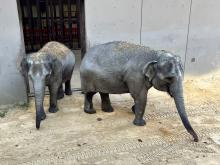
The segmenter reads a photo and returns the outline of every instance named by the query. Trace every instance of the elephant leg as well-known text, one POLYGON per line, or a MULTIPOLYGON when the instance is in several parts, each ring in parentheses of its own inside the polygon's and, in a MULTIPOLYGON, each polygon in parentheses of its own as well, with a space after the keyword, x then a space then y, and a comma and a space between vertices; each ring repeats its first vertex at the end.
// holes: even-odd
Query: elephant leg
POLYGON ((144 126, 146 123, 144 119, 143 118, 143 117, 145 110, 147 97, 146 92, 145 90, 142 90, 139 95, 133 97, 132 95, 133 99, 134 97, 135 106, 134 104, 133 108, 135 112, 135 118, 133 122, 135 125, 140 126, 144 126))
POLYGON ((101 97, 102 103, 102 111, 107 112, 113 112, 114 111, 112 106, 111 105, 111 104, 110 100, 109 95, 108 93, 103 93, 99 92, 101 97))
POLYGON ((50 99, 50 103, 49 112, 54 113, 56 113, 58 110, 57 101, 57 97, 59 86, 54 84, 50 86, 49 85, 50 99))
POLYGON ((63 85, 61 84, 58 90, 57 99, 61 99, 65 97, 64 96, 63 85))
POLYGON ((84 112, 91 114, 97 113, 96 112, 93 108, 92 97, 93 99, 94 94, 96 94, 96 92, 89 92, 85 93, 85 95, 84 108, 84 112))
POLYGON ((68 95, 72 95, 71 84, 71 80, 67 80, 65 83, 65 94, 68 95))

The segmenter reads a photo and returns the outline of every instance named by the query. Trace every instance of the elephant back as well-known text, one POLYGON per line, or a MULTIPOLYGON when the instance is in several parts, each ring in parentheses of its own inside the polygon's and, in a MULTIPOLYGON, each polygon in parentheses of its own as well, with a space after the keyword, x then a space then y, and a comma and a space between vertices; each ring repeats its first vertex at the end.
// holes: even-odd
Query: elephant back
POLYGON ((74 56, 74 55, 70 49, 65 46, 65 45, 55 41, 50 41, 52 42, 49 42, 43 46, 43 48, 39 50, 39 53, 46 54, 53 56, 56 58, 60 59, 60 60, 64 59, 68 56, 74 56))

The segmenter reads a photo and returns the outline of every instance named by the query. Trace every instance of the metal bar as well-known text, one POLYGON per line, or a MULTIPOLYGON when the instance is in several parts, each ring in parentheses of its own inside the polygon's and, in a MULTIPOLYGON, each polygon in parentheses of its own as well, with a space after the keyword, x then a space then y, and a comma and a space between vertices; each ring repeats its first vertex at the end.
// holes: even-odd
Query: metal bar
POLYGON ((68 0, 68 29, 69 43, 69 47, 72 48, 73 47, 73 43, 72 30, 72 26, 71 11, 71 3, 72 5, 71 0, 68 0))
POLYGON ((76 15, 77 13, 77 34, 78 44, 78 48, 81 48, 81 35, 80 37, 81 31, 80 21, 81 19, 81 12, 80 14, 81 10, 80 11, 81 7, 81 2, 80 1, 82 0, 76 0, 76 5, 77 9, 76 13, 77 11, 76 15))
MULTIPOLYGON (((21 0, 20 3, 21 15, 22 15, 23 29, 24 39, 28 38, 25 36, 27 36, 26 32, 27 34, 26 27, 27 26, 26 23, 25 15, 24 8, 24 2, 21 0)), ((26 47, 26 42, 25 45, 26 47)))
POLYGON ((51 24, 52 33, 51 38, 53 40, 55 40, 55 33, 54 35, 55 31, 54 26, 54 21, 53 8, 53 0, 50 0, 50 10, 51 24))
POLYGON ((59 0, 59 13, 60 21, 59 21, 61 32, 60 30, 60 34, 61 42, 63 42, 64 36, 64 26, 63 11, 63 7, 62 0, 59 0))
POLYGON ((49 15, 49 0, 46 0, 46 24, 47 28, 48 40, 51 40, 51 29, 49 15))
POLYGON ((26 0, 27 10, 28 16, 28 20, 29 28, 32 30, 30 35, 31 37, 30 36, 31 40, 30 41, 31 51, 34 51, 34 32, 33 19, 32 8, 31 1, 30 0, 26 0))
POLYGON ((86 43, 85 30, 86 32, 85 27, 85 0, 82 0, 81 2, 80 11, 81 15, 80 20, 80 34, 81 50, 81 59, 83 58, 86 52, 86 43))
MULTIPOLYGON (((24 9, 24 4, 22 0, 20 1, 20 5, 22 16, 22 20, 24 21, 25 16, 24 9)), ((25 22, 23 22, 23 23, 24 23, 25 22)))
POLYGON ((42 37, 42 28, 41 15, 40 4, 40 0, 36 0, 37 14, 37 27, 38 31, 37 34, 39 35, 40 39, 40 46, 41 48, 43 44, 42 40, 43 42, 42 37))
MULTIPOLYGON (((74 92, 81 92, 82 91, 81 88, 71 88, 71 91, 74 92)), ((28 94, 28 97, 35 97, 35 94, 32 92, 28 94)), ((50 95, 49 92, 50 91, 45 91, 45 95, 50 95)))
POLYGON ((55 19, 55 23, 53 28, 55 29, 54 34, 54 39, 57 40, 57 30, 58 28, 57 23, 57 19, 56 6, 57 5, 56 1, 53 1, 53 14, 55 19))

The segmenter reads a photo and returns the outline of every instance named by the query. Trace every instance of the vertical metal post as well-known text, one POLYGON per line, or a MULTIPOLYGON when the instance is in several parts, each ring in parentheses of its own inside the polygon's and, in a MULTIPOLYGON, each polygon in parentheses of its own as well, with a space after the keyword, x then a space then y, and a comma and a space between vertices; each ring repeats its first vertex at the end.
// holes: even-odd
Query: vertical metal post
POLYGON ((72 48, 73 48, 73 44, 72 29, 72 18, 71 7, 72 3, 70 2, 73 0, 68 0, 68 29, 69 43, 69 47, 72 48))
POLYGON ((24 6, 24 2, 22 1, 20 1, 20 6, 22 17, 23 22, 25 19, 24 6))
MULTIPOLYGON (((20 6, 22 18, 23 24, 23 28, 24 40, 25 40, 27 36, 26 32, 27 34, 26 28, 27 24, 26 26, 27 22, 25 17, 24 6, 24 2, 21 0, 20 2, 20 6)), ((26 43, 25 46, 26 48, 26 43)))
POLYGON ((42 24, 41 20, 42 22, 41 17, 40 2, 40 0, 36 0, 37 14, 37 31, 38 29, 37 34, 39 35, 40 39, 40 46, 41 48, 43 44, 42 37, 42 24))
POLYGON ((57 36, 58 27, 57 24, 58 20, 57 22, 58 19, 57 18, 56 8, 57 2, 53 0, 53 11, 54 21, 55 23, 53 29, 54 27, 54 31, 55 29, 53 36, 54 34, 54 40, 57 40, 58 37, 57 36))
POLYGON ((27 10, 28 16, 28 20, 29 28, 31 29, 30 32, 32 34, 28 34, 32 37, 29 38, 31 38, 30 43, 31 47, 31 51, 34 51, 34 33, 33 18, 32 9, 32 5, 30 0, 26 0, 27 10))
POLYGON ((51 27, 52 31, 51 29, 52 33, 51 38, 53 40, 55 40, 55 35, 54 22, 54 17, 53 13, 54 15, 53 10, 53 0, 48 1, 50 2, 50 16, 51 20, 50 18, 51 23, 51 27))
POLYGON ((78 48, 81 48, 81 40, 80 36, 81 32, 80 19, 81 21, 81 15, 80 11, 81 7, 81 2, 80 1, 82 0, 76 0, 76 5, 77 9, 76 13, 77 15, 77 34, 78 44, 78 48))
POLYGON ((46 22, 47 30, 48 40, 51 40, 51 24, 50 20, 49 16, 50 18, 49 11, 49 0, 46 0, 46 22))
POLYGON ((65 43, 64 42, 64 25, 63 10, 63 5, 62 0, 59 0, 59 12, 60 22, 59 20, 60 28, 60 36, 61 42, 65 43))
POLYGON ((85 27, 85 0, 81 0, 80 9, 80 14, 81 12, 80 17, 80 38, 81 48, 80 46, 81 50, 81 58, 83 58, 86 52, 86 41, 85 30, 86 32, 85 27))

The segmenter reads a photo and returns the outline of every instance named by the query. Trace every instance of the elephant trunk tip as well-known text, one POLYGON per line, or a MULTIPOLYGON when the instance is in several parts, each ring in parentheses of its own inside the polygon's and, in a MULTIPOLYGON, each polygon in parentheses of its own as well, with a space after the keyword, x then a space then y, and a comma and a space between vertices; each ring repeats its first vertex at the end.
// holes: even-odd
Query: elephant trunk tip
POLYGON ((38 118, 40 117, 36 117, 36 127, 38 131, 40 128, 41 119, 38 118))
POLYGON ((187 131, 193 136, 194 140, 194 142, 198 142, 199 140, 198 136, 194 130, 189 130, 191 131, 187 131))

